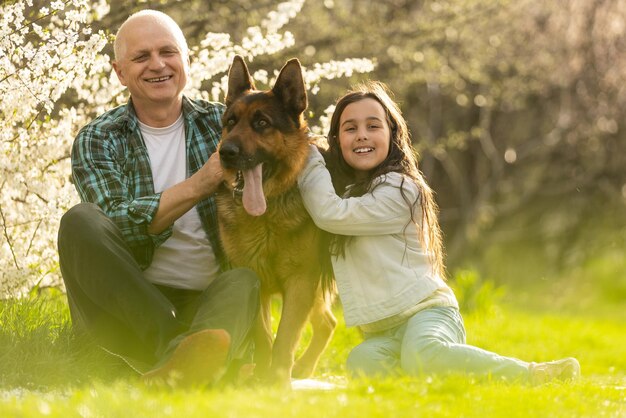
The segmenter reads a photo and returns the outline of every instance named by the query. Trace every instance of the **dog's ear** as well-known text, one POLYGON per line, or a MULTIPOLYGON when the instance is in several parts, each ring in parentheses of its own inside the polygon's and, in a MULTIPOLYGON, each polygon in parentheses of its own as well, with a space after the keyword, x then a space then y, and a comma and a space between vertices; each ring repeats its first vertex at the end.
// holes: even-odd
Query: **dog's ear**
POLYGON ((254 83, 250 75, 244 60, 241 56, 236 55, 230 68, 228 76, 228 89, 225 101, 225 104, 228 106, 238 97, 246 91, 255 89, 254 83))
POLYGON ((281 70, 272 91, 277 98, 284 104, 285 108, 292 110, 297 116, 307 108, 307 97, 300 62, 295 58, 288 61, 281 70))

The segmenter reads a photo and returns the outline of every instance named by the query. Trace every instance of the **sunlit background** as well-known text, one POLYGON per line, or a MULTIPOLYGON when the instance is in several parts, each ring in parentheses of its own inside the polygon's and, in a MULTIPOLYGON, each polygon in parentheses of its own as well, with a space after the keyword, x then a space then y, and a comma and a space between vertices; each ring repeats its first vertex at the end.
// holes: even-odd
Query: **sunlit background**
MULTIPOLYGON (((201 416, 262 417, 465 416, 472 417, 596 416, 625 417, 626 368, 624 323, 626 308, 626 102, 626 0, 207 0, 0 0, 0 416, 109 417, 201 416), (297 56, 303 66, 309 94, 308 120, 313 131, 324 134, 333 102, 353 84, 370 78, 388 83, 408 122, 423 172, 436 194, 446 244, 448 272, 466 324, 469 344, 535 362, 571 356, 579 358, 584 375, 579 382, 536 387, 475 379, 471 376, 419 377, 355 383, 340 391, 288 393, 263 386, 225 390, 150 391, 138 385, 136 374, 73 331, 59 271, 56 238, 60 217, 79 200, 69 174, 70 146, 79 129, 98 114, 127 100, 127 93, 111 72, 112 39, 117 28, 133 12, 147 8, 165 11, 180 23, 192 51, 188 95, 223 101, 227 70, 234 54, 244 55, 259 88, 268 87, 286 60, 297 56)), ((346 382, 346 355, 362 339, 356 329, 345 327, 339 302, 334 308, 340 323, 314 377, 330 382, 346 382)), ((275 300, 273 317, 279 317, 280 301, 275 300)))
POLYGON ((309 124, 323 134, 327 108, 352 84, 369 78, 386 82, 394 92, 412 131, 422 170, 436 192, 447 249, 447 262, 451 277, 460 269, 475 271, 486 280, 512 288, 518 302, 542 297, 555 304, 598 297, 618 303, 626 301, 626 264, 622 258, 626 242, 626 183, 624 130, 626 91, 626 3, 617 1, 535 0, 366 1, 358 0, 291 1, 239 0, 132 1, 120 0, 24 1, 4 1, 0 34, 0 113, 0 278, 4 291, 19 292, 36 285, 60 285, 55 244, 59 217, 78 200, 69 177, 69 147, 78 129, 95 114, 126 99, 126 93, 110 74, 109 58, 113 33, 131 12, 152 7, 174 16, 187 36, 192 55, 190 94, 221 101, 226 71, 234 53, 245 55, 260 87, 265 87, 286 60, 297 56, 305 67, 309 89, 309 124))

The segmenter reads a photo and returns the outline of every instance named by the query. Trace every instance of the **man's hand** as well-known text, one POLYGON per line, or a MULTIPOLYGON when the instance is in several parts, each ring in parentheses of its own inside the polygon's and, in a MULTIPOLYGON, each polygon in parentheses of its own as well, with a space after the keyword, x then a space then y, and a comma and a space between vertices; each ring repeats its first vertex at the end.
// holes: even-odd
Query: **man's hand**
POLYGON ((200 200, 209 196, 215 192, 223 179, 223 173, 218 152, 214 152, 209 159, 189 180, 193 181, 196 192, 200 198, 200 200))
POLYGON ((157 234, 162 232, 193 207, 201 200, 208 197, 216 191, 223 179, 223 173, 219 158, 219 152, 214 152, 206 163, 193 175, 187 179, 163 191, 161 197, 158 210, 154 218, 148 228, 148 232, 152 234, 157 234))

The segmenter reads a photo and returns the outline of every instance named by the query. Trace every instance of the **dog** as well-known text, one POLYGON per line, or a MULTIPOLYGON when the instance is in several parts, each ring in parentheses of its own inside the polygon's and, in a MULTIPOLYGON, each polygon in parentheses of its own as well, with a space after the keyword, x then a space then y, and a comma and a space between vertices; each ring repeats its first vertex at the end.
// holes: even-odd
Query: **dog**
POLYGON ((313 374, 320 356, 332 337, 337 322, 330 308, 335 292, 326 233, 317 228, 304 207, 297 185, 297 176, 306 163, 311 141, 303 114, 307 106, 307 97, 300 62, 296 59, 289 60, 283 67, 272 89, 265 91, 256 90, 245 61, 236 55, 229 70, 222 136, 218 149, 225 180, 216 194, 219 228, 225 255, 233 267, 248 267, 259 275, 261 282, 260 311, 255 332, 255 375, 262 380, 275 381, 286 384, 291 377, 306 378, 313 374), (282 295, 282 312, 275 340, 272 342, 271 311, 271 297, 276 294, 282 295), (305 352, 294 365, 294 356, 307 318, 311 323, 314 334, 305 352))

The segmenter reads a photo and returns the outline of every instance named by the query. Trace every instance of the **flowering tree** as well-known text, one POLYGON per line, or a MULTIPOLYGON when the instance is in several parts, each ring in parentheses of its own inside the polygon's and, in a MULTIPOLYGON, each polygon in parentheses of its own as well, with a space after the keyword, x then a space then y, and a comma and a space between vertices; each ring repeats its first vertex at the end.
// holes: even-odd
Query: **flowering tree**
MULTIPOLYGON (((101 52, 107 42, 107 34, 101 31, 92 34, 92 23, 110 11, 106 0, 59 0, 51 2, 48 7, 34 8, 32 0, 0 6, 0 126, 0 265, 0 291, 4 294, 18 294, 38 284, 60 285, 56 247, 56 237, 59 220, 63 213, 78 201, 71 179, 69 152, 74 136, 93 116, 127 100, 125 90, 112 74, 109 57, 101 52)), ((199 44, 191 47, 190 83, 187 87, 187 94, 212 100, 223 99, 226 82, 225 75, 235 53, 251 61, 257 56, 275 53, 296 43, 293 35, 282 28, 301 11, 304 0, 281 2, 258 26, 250 27, 239 45, 235 45, 228 34, 209 32, 199 44), (209 91, 203 88, 208 82, 212 86, 209 91)), ((350 75, 354 72, 370 72, 375 64, 367 59, 348 59, 317 64, 310 68, 304 68, 305 78, 312 93, 318 92, 321 79, 350 75)), ((253 76, 261 85, 271 83, 275 76, 258 70, 253 76)))
POLYGON ((59 216, 75 199, 69 179, 68 164, 69 142, 78 125, 86 121, 88 90, 96 91, 95 76, 106 70, 107 60, 98 54, 107 41, 103 33, 90 33, 90 22, 108 11, 105 2, 94 4, 86 0, 52 1, 49 6, 35 11, 31 1, 14 3, 0 8, 0 94, 3 98, 0 104, 0 153, 0 223, 2 238, 0 242, 0 283, 4 292, 16 290, 57 272, 55 237, 59 216), (75 92, 81 105, 74 107, 62 105, 61 100, 70 89, 75 92))

